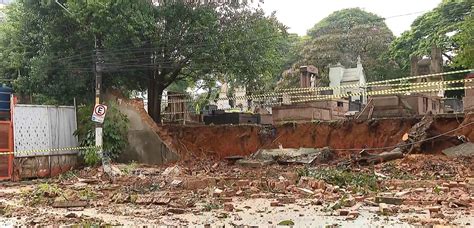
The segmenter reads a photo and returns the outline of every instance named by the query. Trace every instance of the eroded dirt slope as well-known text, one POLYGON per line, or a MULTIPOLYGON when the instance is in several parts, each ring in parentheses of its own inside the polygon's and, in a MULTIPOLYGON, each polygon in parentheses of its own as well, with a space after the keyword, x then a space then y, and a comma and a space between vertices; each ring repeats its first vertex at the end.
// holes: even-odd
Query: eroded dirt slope
MULTIPOLYGON (((358 149, 365 148, 376 148, 396 146, 400 141, 402 137, 419 119, 391 119, 364 121, 353 121, 325 122, 294 124, 292 123, 276 126, 272 129, 254 125, 195 126, 170 125, 158 126, 158 133, 171 142, 171 143, 184 158, 207 156, 213 158, 222 158, 233 155, 248 155, 262 148, 277 148, 281 146, 287 148, 294 148, 307 147, 318 148, 329 146, 341 156, 359 152, 358 149)), ((448 133, 444 136, 428 142, 423 145, 423 152, 438 154, 444 149, 455 145, 456 141, 455 136, 462 134, 474 141, 474 133, 471 126, 455 131, 462 124, 466 124, 474 121, 474 117, 471 115, 466 118, 437 118, 429 130, 430 136, 448 133)), ((383 152, 391 149, 385 149, 373 152, 383 152)))

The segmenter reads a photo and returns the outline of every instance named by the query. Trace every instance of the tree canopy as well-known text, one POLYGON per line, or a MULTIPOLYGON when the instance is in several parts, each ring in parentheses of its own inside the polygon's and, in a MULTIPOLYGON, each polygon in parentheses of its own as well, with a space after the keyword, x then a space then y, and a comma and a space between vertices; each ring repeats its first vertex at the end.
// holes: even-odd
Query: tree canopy
POLYGON ((164 1, 154 5, 149 0, 109 1, 105 0, 93 1, 63 1, 64 5, 39 1, 20 0, 7 8, 7 21, 1 25, 0 40, 0 70, 5 77, 15 79, 14 83, 15 91, 38 98, 47 98, 47 102, 62 104, 70 102, 74 96, 82 102, 88 101, 93 94, 93 82, 94 64, 97 60, 95 45, 99 47, 104 73, 104 87, 115 87, 127 90, 148 90, 150 114, 155 120, 159 120, 161 93, 173 83, 184 80, 194 82, 201 80, 210 81, 221 79, 231 82, 237 82, 247 86, 253 90, 260 88, 277 73, 283 61, 283 54, 279 48, 286 40, 286 28, 278 21, 274 15, 266 16, 261 9, 249 7, 245 4, 192 4, 185 1, 164 1))
POLYGON ((308 37, 301 51, 301 60, 295 65, 293 70, 297 71, 298 66, 310 64, 318 67, 323 75, 327 75, 329 65, 338 63, 339 62, 347 67, 355 66, 358 56, 360 56, 365 69, 368 80, 371 81, 389 77, 387 74, 380 66, 388 66, 388 61, 383 58, 388 49, 391 42, 394 38, 392 33, 385 23, 383 18, 358 8, 352 8, 334 12, 316 24, 313 28, 308 31, 308 37))
POLYGON ((453 67, 467 67, 472 66, 473 50, 472 51, 474 37, 472 12, 473 8, 473 1, 467 0, 444 0, 439 6, 417 18, 412 24, 410 30, 405 32, 392 43, 390 53, 391 57, 396 60, 404 71, 409 71, 410 65, 410 56, 415 55, 420 56, 429 55, 432 46, 436 46, 441 49, 447 64, 453 67))

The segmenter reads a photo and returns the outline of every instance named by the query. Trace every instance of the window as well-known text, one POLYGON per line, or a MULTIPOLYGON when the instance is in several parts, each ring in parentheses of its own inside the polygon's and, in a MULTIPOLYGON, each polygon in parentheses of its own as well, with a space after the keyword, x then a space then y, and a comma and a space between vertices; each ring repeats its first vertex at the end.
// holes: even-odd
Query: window
POLYGON ((343 107, 343 102, 337 102, 337 107, 343 107))

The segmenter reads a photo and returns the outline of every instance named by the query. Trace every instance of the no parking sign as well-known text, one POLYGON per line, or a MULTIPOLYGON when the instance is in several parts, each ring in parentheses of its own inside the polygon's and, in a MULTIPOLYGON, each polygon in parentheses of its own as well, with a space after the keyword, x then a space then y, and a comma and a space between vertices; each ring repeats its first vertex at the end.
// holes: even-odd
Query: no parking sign
POLYGON ((107 106, 102 104, 96 104, 93 111, 92 117, 92 121, 99 123, 103 123, 104 121, 107 109, 107 106))

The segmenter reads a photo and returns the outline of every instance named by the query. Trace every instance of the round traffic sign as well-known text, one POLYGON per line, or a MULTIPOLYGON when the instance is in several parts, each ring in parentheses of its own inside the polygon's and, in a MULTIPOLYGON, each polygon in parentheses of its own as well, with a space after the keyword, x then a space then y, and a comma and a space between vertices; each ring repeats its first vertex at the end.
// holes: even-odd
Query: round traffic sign
POLYGON ((102 105, 97 105, 95 108, 94 112, 97 116, 101 116, 105 115, 106 111, 106 106, 102 105))

